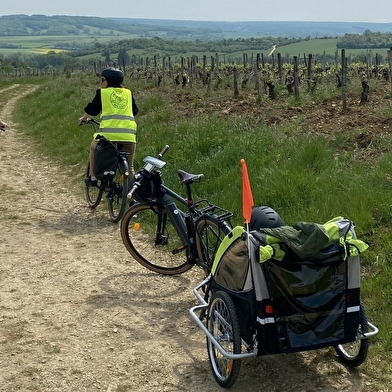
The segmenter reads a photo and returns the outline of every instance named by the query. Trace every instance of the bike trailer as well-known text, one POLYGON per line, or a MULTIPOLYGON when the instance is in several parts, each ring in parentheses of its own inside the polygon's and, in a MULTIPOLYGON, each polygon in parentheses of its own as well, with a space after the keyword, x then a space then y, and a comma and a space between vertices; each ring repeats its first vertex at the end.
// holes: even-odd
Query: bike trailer
POLYGON ((194 289, 194 293, 202 304, 190 309, 190 314, 221 354, 233 360, 244 358, 245 356, 295 352, 331 346, 337 347, 359 339, 365 339, 378 334, 378 329, 366 320, 366 325, 362 325, 365 318, 360 298, 360 253, 368 248, 366 244, 357 239, 353 222, 339 216, 323 225, 302 222, 296 225, 246 232, 243 227, 235 227, 231 233, 224 238, 217 252, 210 275, 194 289), (222 291, 228 294, 234 305, 237 315, 242 345, 241 351, 227 352, 221 344, 219 334, 215 335, 213 331, 203 324, 204 311, 207 325, 211 316, 208 302, 209 296, 222 291), (198 290, 207 288, 207 293, 203 298, 198 290), (201 317, 196 315, 200 311, 201 317))

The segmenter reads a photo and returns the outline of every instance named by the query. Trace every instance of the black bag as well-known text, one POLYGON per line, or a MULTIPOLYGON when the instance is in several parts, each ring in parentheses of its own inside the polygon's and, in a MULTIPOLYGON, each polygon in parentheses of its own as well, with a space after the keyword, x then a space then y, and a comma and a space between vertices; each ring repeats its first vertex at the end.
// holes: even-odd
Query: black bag
POLYGON ((101 180, 114 177, 117 168, 118 160, 118 154, 115 145, 103 137, 99 137, 99 141, 97 145, 95 150, 94 163, 94 172, 96 178, 101 180))

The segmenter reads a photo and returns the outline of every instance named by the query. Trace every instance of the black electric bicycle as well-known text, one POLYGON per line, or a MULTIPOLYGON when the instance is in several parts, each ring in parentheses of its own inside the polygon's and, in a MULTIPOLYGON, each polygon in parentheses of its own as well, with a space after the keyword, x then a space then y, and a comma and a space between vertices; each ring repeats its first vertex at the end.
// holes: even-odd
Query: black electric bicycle
POLYGON ((167 164, 161 159, 170 146, 166 146, 156 157, 148 156, 144 158, 144 167, 135 174, 132 188, 127 197, 134 200, 131 207, 125 214, 121 222, 121 237, 126 248, 136 261, 150 270, 161 274, 170 275, 185 273, 195 265, 201 267, 207 275, 210 271, 215 254, 222 240, 232 229, 231 221, 232 213, 211 203, 205 199, 194 202, 192 196, 191 185, 202 180, 204 174, 192 174, 181 170, 177 171, 180 180, 186 189, 186 197, 181 196, 163 184, 161 170, 167 164), (179 209, 176 203, 183 205, 183 210, 179 209))
MULTIPOLYGON (((128 153, 117 150, 118 152, 118 162, 116 171, 113 177, 111 176, 98 181, 97 185, 86 185, 85 189, 86 197, 89 207, 93 209, 99 205, 105 192, 108 208, 110 218, 112 222, 116 222, 120 221, 127 207, 127 196, 130 186, 130 181, 128 160, 127 159, 128 153)), ((86 123, 82 123, 79 125, 87 124, 91 124, 96 132, 99 126, 99 122, 92 118, 90 118, 86 123)), ((88 160, 85 173, 86 178, 90 176, 90 161, 88 160)), ((114 143, 113 144, 118 148, 118 144, 114 143)))

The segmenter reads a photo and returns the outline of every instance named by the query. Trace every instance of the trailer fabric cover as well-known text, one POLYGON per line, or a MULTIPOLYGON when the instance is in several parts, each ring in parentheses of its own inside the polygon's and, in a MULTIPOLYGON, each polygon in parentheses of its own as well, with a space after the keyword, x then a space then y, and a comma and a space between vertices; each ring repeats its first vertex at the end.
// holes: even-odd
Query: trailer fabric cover
POLYGON ((266 234, 258 231, 247 233, 243 227, 238 226, 222 241, 214 261, 211 273, 214 289, 225 289, 236 298, 242 298, 245 303, 249 303, 253 314, 250 328, 257 328, 265 353, 293 352, 345 343, 355 340, 359 322, 360 298, 360 261, 358 252, 350 252, 348 241, 356 241, 355 225, 350 221, 337 219, 332 225, 338 236, 344 234, 345 241, 336 238, 314 255, 303 260, 285 244, 281 244, 285 256, 280 260, 271 258, 263 263, 259 262, 259 248, 266 245, 266 234))

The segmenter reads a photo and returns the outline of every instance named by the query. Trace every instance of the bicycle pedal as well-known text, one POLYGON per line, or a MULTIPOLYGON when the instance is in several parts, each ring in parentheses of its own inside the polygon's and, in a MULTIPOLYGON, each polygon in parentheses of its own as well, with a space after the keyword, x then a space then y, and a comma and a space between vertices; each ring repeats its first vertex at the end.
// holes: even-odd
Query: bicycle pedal
POLYGON ((172 251, 172 254, 177 254, 185 250, 186 248, 186 246, 182 246, 178 248, 177 248, 172 251))

